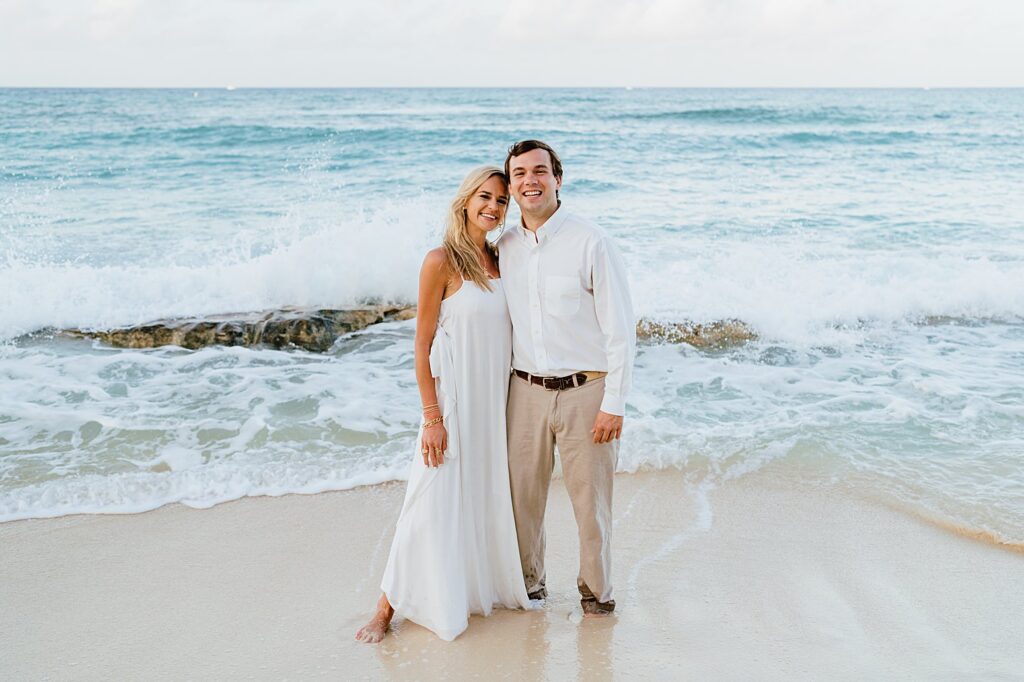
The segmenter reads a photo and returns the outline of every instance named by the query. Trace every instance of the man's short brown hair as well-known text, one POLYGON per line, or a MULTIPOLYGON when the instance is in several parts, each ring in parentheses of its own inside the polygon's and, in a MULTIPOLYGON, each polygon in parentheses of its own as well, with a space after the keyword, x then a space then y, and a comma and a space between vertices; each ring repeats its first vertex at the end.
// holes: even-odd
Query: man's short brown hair
POLYGON ((509 148, 504 165, 505 175, 511 179, 510 168, 510 163, 512 158, 536 149, 542 149, 548 152, 551 160, 552 172, 556 178, 561 179, 563 174, 561 162, 556 152, 547 144, 541 141, 531 139, 521 141, 514 144, 509 148))

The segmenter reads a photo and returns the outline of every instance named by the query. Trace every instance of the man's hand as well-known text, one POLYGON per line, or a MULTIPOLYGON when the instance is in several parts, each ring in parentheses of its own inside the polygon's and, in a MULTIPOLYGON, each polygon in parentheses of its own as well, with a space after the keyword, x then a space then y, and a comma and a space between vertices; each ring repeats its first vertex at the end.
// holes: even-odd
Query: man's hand
POLYGON ((606 443, 619 438, 621 434, 623 426, 623 417, 599 411, 592 430, 595 443, 606 443))

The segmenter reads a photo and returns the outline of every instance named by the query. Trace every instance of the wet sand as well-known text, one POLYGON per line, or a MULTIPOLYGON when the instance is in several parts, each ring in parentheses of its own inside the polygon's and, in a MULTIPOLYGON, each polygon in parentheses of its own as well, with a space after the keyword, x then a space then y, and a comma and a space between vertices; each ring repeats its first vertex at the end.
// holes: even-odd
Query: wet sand
POLYGON ((176 504, 138 515, 73 517, 0 523, 0 677, 7 679, 553 679, 849 679, 1010 680, 1024 676, 1024 555, 949 532, 851 491, 809 482, 779 469, 750 475, 705 492, 687 485, 679 471, 619 475, 616 479, 614 573, 619 611, 609 619, 582 620, 575 594, 576 530, 561 480, 554 483, 549 506, 549 601, 535 612, 498 611, 489 618, 473 617, 466 634, 448 644, 413 623, 400 622, 380 646, 355 643, 352 635, 371 613, 405 484, 392 484, 333 493, 245 499, 201 511, 176 504))

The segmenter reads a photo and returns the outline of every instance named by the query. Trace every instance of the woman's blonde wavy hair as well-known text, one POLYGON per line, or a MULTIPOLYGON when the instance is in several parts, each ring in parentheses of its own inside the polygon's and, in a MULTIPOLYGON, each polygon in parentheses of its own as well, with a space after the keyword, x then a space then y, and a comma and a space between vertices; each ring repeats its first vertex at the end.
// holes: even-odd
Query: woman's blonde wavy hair
MULTIPOLYGON (((468 201, 484 182, 495 176, 499 176, 508 189, 508 181, 502 169, 496 166, 482 166, 472 170, 462 182, 451 204, 447 217, 443 245, 450 267, 465 280, 469 280, 488 291, 492 290, 487 272, 480 262, 477 248, 468 234, 467 225, 466 205, 468 201)), ((487 240, 485 247, 497 261, 497 248, 487 240)))

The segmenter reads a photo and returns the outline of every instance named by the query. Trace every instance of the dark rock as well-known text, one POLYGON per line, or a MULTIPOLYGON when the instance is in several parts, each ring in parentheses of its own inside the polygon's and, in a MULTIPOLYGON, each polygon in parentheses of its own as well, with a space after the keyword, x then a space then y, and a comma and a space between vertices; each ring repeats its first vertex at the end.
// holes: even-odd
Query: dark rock
POLYGON ((329 349, 340 335, 363 329, 370 325, 386 321, 409 319, 414 315, 415 307, 378 305, 339 310, 290 308, 268 312, 211 316, 207 318, 189 318, 162 320, 138 326, 108 330, 64 330, 64 334, 75 337, 98 338, 116 347, 129 348, 150 348, 168 345, 175 345, 194 350, 212 345, 239 346, 268 346, 276 348, 296 347, 315 352, 323 352, 329 349))
MULTIPOLYGON (((64 330, 62 334, 82 338, 98 338, 118 348, 149 348, 172 345, 194 350, 212 345, 287 348, 300 348, 315 352, 323 352, 330 349, 338 337, 381 322, 407 320, 416 317, 416 306, 373 305, 347 309, 324 309, 290 308, 274 311, 162 320, 138 326, 108 330, 64 330)), ((707 349, 735 346, 756 338, 756 334, 744 323, 738 320, 724 320, 707 324, 659 322, 643 318, 637 324, 637 337, 640 342, 660 343, 686 343, 698 348, 707 349)))
POLYGON ((674 323, 670 322, 658 322, 643 318, 637 323, 637 334, 638 342, 686 343, 700 349, 715 349, 736 346, 757 338, 756 332, 740 320, 725 320, 704 324, 689 322, 674 323))

